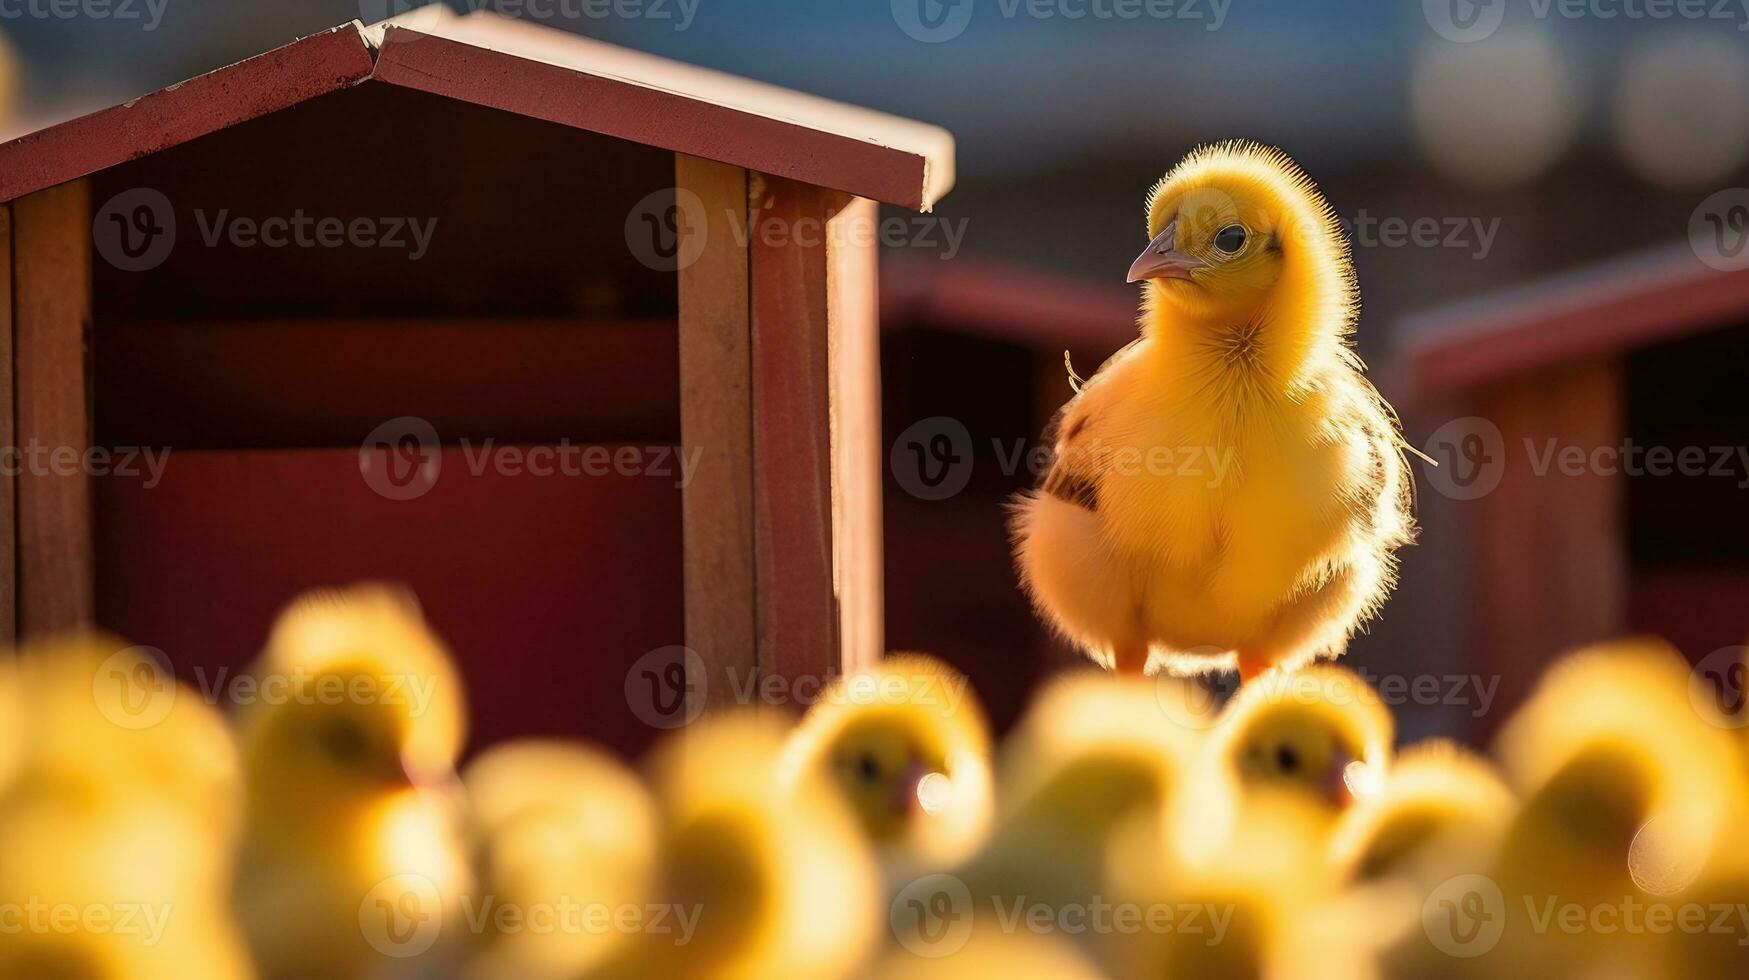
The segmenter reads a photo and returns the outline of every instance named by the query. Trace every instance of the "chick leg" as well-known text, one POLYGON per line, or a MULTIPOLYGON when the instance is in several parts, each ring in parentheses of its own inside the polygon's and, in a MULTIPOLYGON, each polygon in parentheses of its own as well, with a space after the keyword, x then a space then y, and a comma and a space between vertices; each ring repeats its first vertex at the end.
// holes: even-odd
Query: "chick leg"
POLYGON ((1149 656, 1149 646, 1146 642, 1138 643, 1117 642, 1112 645, 1112 660, 1114 674, 1139 677, 1144 675, 1149 656))

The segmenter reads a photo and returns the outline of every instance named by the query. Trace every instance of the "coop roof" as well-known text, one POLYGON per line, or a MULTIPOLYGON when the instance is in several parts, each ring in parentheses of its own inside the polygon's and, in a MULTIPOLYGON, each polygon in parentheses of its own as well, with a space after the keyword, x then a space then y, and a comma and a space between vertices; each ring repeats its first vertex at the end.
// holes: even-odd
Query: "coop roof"
POLYGON ((367 82, 399 86, 781 176, 915 209, 929 210, 954 181, 953 139, 944 129, 627 49, 484 11, 459 16, 441 5, 431 5, 368 27, 354 21, 146 96, 0 144, 0 202, 12 199, 177 145, 331 92, 367 82))
POLYGON ((1669 341, 1749 319, 1749 270, 1722 273, 1702 263, 1686 242, 1585 267, 1410 316, 1398 334, 1407 341, 1403 359, 1415 395, 1427 395, 1473 388, 1496 380, 1563 363, 1616 354, 1669 341))

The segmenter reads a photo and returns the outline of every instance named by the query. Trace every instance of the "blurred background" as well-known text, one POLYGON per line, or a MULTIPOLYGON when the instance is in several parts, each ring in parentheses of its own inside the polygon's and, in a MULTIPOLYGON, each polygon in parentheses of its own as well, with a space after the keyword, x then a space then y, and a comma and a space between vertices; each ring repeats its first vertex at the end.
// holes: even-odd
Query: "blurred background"
MULTIPOLYGON (((1406 738, 1438 733, 1482 739, 1559 648, 1635 628, 1670 634, 1697 663, 1749 635, 1749 449, 1743 375, 1749 332, 1748 252, 1749 118, 1749 9, 1704 4, 1630 16, 1620 4, 1548 5, 1523 1, 1229 0, 1012 2, 1008 0, 694 0, 641 3, 630 17, 609 4, 503 0, 492 9, 638 49, 938 124, 958 138, 958 184, 932 215, 885 249, 882 271, 888 647, 928 649, 968 669, 1000 725, 1011 721, 1039 676, 1076 660, 1040 628, 1013 582, 1003 501, 1033 481, 1023 455, 1068 393, 1063 351, 1085 375, 1134 335, 1135 290, 1122 280, 1144 237, 1142 197, 1162 172, 1198 143, 1239 136, 1283 147, 1317 180, 1351 231, 1364 301, 1357 342, 1415 444, 1444 464, 1438 473, 1417 461, 1423 539, 1404 556, 1401 588, 1350 659, 1371 677, 1403 682, 1397 713, 1406 738), (1681 472, 1627 446, 1699 449, 1706 463, 1681 472), (956 492, 939 493, 940 473, 919 473, 929 463, 948 467, 956 492)), ((117 0, 110 16, 60 16, 51 2, 0 4, 1 130, 12 136, 141 94, 357 17, 370 22, 413 6, 393 0, 117 0)))

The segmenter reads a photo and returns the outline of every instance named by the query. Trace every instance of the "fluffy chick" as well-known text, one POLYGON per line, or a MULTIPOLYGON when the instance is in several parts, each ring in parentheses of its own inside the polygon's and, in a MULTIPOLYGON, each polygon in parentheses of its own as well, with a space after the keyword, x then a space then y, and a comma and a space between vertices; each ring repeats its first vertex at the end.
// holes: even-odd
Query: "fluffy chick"
POLYGON ((1364 376, 1350 339, 1357 312, 1357 290, 1349 252, 1334 213, 1308 177, 1278 149, 1231 141, 1195 150, 1152 189, 1147 206, 1150 243, 1130 271, 1130 281, 1145 281, 1140 337, 1109 360, 1060 413, 1055 423, 1055 456, 1037 491, 1018 500, 1014 525, 1020 577, 1042 615, 1097 662, 1120 671, 1207 669, 1234 663, 1247 679, 1276 663, 1291 666, 1342 653, 1352 632, 1375 612, 1394 582, 1394 550, 1412 539, 1411 488, 1396 416, 1364 376))
POLYGON ((891 878, 947 867, 968 857, 987 835, 993 804, 989 733, 983 714, 965 676, 934 657, 916 653, 890 655, 870 669, 840 678, 827 688, 788 739, 784 769, 787 781, 823 777, 849 804, 891 878))
POLYGON ((1057 907, 1084 901, 1104 892, 1107 854, 1115 836, 1128 824, 1189 826, 1187 786, 1198 734, 1161 706, 1182 700, 1172 686, 1190 682, 1167 678, 1159 683, 1081 671, 1058 679, 1042 690, 1003 749, 1000 812, 990 841, 958 875, 965 880, 981 911, 992 902, 1019 897, 1057 907))
POLYGON ((916 951, 898 948, 887 955, 872 974, 873 980, 962 980, 985 977, 1036 978, 1054 980, 1101 980, 1104 975, 1071 943, 1052 936, 1005 930, 989 924, 967 928, 963 934, 949 931, 938 944, 916 951))
POLYGON ((786 786, 779 772, 784 735, 768 720, 748 713, 703 719, 657 746, 649 766, 658 805, 660 870, 653 908, 661 911, 641 921, 632 942, 591 975, 606 978, 671 976, 715 980, 792 976, 828 979, 856 974, 872 951, 880 918, 880 888, 876 864, 850 814, 832 790, 817 779, 796 779, 786 786))
POLYGON ((471 886, 453 790, 454 763, 463 743, 466 723, 461 682, 445 648, 427 627, 411 595, 376 585, 315 593, 296 601, 282 614, 252 672, 261 693, 239 712, 247 783, 247 829, 238 885, 238 905, 262 972, 267 977, 365 978, 430 972, 456 952, 435 938, 461 933, 461 900, 471 886))
POLYGON ((464 773, 482 877, 480 919, 488 928, 483 948, 473 955, 466 974, 476 980, 513 977, 541 980, 577 977, 606 958, 625 936, 602 923, 629 909, 641 909, 653 890, 657 849, 654 803, 638 777, 612 758, 585 746, 556 741, 527 740, 497 745, 470 764, 464 773))
POLYGON ((1508 830, 1494 873, 1507 905, 1508 932, 1497 954, 1516 962, 1563 972, 1644 962, 1649 938, 1643 935, 1578 933, 1538 926, 1534 917, 1550 907, 1573 905, 1589 908, 1664 900, 1689 885, 1724 843, 1745 792, 1731 733, 1704 703, 1690 699, 1688 665, 1668 643, 1638 637, 1581 650, 1557 663, 1499 736, 1498 755, 1524 804, 1508 830))
POLYGON ((1516 799, 1490 762, 1447 740, 1428 740, 1407 748, 1394 759, 1380 789, 1344 811, 1331 835, 1329 857, 1339 881, 1360 885, 1402 875, 1424 875, 1428 870, 1468 865, 1491 856, 1516 810, 1516 799))
POLYGON ((169 976, 222 980, 252 976, 240 934, 228 910, 228 888, 238 827, 239 778, 236 751, 222 719, 148 654, 108 635, 89 635, 32 643, 2 669, 0 727, 9 729, 8 776, 0 791, 0 901, 25 916, 0 945, 0 978, 143 978, 169 976))
POLYGON ((1161 977, 1232 978, 1366 978, 1374 968, 1370 951, 1332 903, 1335 893, 1322 850, 1326 821, 1320 809, 1303 795, 1266 787, 1258 792, 1258 805, 1239 813, 1218 851, 1185 855, 1165 845, 1169 838, 1144 825, 1131 825, 1120 836, 1110 855, 1111 892, 1119 906, 1140 911, 1147 928, 1111 931, 1106 937, 1106 960, 1119 980, 1161 977))
POLYGON ((1241 689, 1226 706, 1208 744, 1205 764, 1225 773, 1228 784, 1236 786, 1242 809, 1254 805, 1253 795, 1260 789, 1301 798, 1331 820, 1348 807, 1357 795, 1365 795, 1383 783, 1390 764, 1395 723, 1376 691, 1363 678, 1344 668, 1320 663, 1295 672, 1274 671, 1241 689))

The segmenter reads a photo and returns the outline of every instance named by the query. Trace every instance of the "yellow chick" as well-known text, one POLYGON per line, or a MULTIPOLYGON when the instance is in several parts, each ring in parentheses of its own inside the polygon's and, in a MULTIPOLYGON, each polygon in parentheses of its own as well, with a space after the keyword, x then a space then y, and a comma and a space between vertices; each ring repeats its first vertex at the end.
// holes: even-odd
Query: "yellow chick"
POLYGON ((1037 492, 1020 498, 1013 525, 1022 582, 1045 618, 1098 662, 1121 672, 1200 670, 1235 665, 1246 679, 1277 663, 1290 667, 1343 652, 1350 634, 1376 611, 1395 580, 1394 550, 1412 539, 1411 488, 1396 416, 1364 376, 1351 342, 1358 297, 1349 252, 1334 213, 1308 177, 1280 151, 1242 141, 1199 148, 1156 184, 1147 203, 1150 243, 1130 271, 1130 281, 1145 281, 1140 337, 1108 361, 1057 417, 1054 459, 1037 492))
POLYGON ((849 812, 831 789, 815 778, 785 783, 780 773, 783 733, 768 720, 748 713, 707 718, 672 736, 654 751, 649 770, 659 809, 660 875, 656 898, 636 925, 633 943, 591 974, 603 978, 672 977, 729 980, 790 976, 828 979, 858 975, 872 951, 881 922, 879 877, 875 861, 849 812))
POLYGON ((1130 823, 1179 826, 1197 735, 1161 706, 1180 698, 1170 687, 1187 681, 1166 678, 1160 683, 1080 672, 1058 679, 1041 691, 1004 748, 998 821, 989 843, 959 874, 985 913, 993 901, 1011 901, 1017 897, 1054 906, 1083 901, 1104 889, 1107 853, 1114 836, 1130 823))
POLYGON ((246 773, 247 829, 238 885, 238 906, 264 976, 356 978, 428 974, 455 955, 454 941, 468 934, 462 901, 472 887, 452 792, 454 762, 465 738, 465 712, 460 679, 442 643, 428 630, 411 595, 378 585, 305 595, 282 614, 251 674, 258 688, 239 708, 246 773))
MULTIPOLYGON (((1660 976, 1699 980, 1736 980, 1744 975, 1745 963, 1749 961, 1749 850, 1739 845, 1721 848, 1696 881, 1685 891, 1669 900, 1672 913, 1663 925, 1669 930, 1660 943, 1658 964, 1660 976)), ((1739 819, 1735 841, 1741 841, 1743 832, 1749 831, 1749 820, 1739 819)))
POLYGON ((1376 691, 1363 679, 1348 669, 1321 663, 1294 672, 1275 671, 1241 688, 1227 705, 1208 743, 1207 764, 1227 773, 1231 785, 1237 786, 1242 806, 1252 806, 1251 797, 1259 788, 1302 798, 1332 820, 1357 797, 1369 793, 1385 781, 1392 754, 1395 723, 1376 691))
POLYGON ((0 902, 7 911, 4 942, 0 942, 0 978, 90 977, 144 978, 168 976, 228 980, 253 976, 238 927, 229 913, 229 883, 237 841, 240 783, 235 747, 223 720, 146 651, 109 636, 89 635, 34 643, 0 669, 0 725, 10 737, 0 802, 0 902))
POLYGON ((1451 742, 1438 739, 1417 743, 1395 757, 1379 791, 1362 799, 1343 813, 1331 835, 1329 857, 1338 880, 1358 886, 1405 874, 1421 877, 1452 867, 1475 867, 1492 856, 1516 810, 1516 798, 1490 762, 1451 742))
POLYGON ((639 778, 613 759, 591 748, 557 741, 527 740, 495 746, 471 763, 463 773, 484 877, 474 917, 486 933, 483 948, 474 954, 465 973, 478 980, 511 977, 539 980, 576 977, 604 961, 626 937, 614 923, 629 910, 642 910, 653 893, 657 855, 655 805, 639 778))
POLYGON ((891 878, 940 869, 965 860, 987 836, 993 805, 989 733, 982 711, 965 676, 934 657, 915 653, 890 655, 870 669, 840 678, 827 688, 789 738, 785 756, 785 779, 822 778, 839 792, 855 814, 891 878))
POLYGON ((1587 923, 1599 908, 1630 918, 1629 906, 1667 901, 1690 885, 1729 839, 1733 816, 1744 803, 1744 782, 1732 734, 1708 703, 1690 697, 1688 664, 1666 642, 1640 637, 1584 649, 1556 663, 1500 735, 1498 753, 1524 804, 1508 830, 1495 871, 1510 923, 1502 948, 1514 961, 1566 972, 1644 962, 1651 937, 1643 933, 1561 928, 1570 907, 1587 923))
POLYGON ((1344 920, 1331 902, 1336 894, 1321 850, 1326 820, 1320 809, 1303 795, 1268 787, 1257 792, 1258 804, 1238 815, 1219 851, 1186 856, 1173 850, 1156 828, 1132 824, 1118 840, 1110 855, 1110 876, 1117 909, 1126 909, 1142 928, 1107 930, 1105 956, 1117 978, 1188 977, 1210 980, 1221 978, 1293 977, 1366 978, 1373 972, 1370 950, 1357 939, 1356 923, 1344 920))

